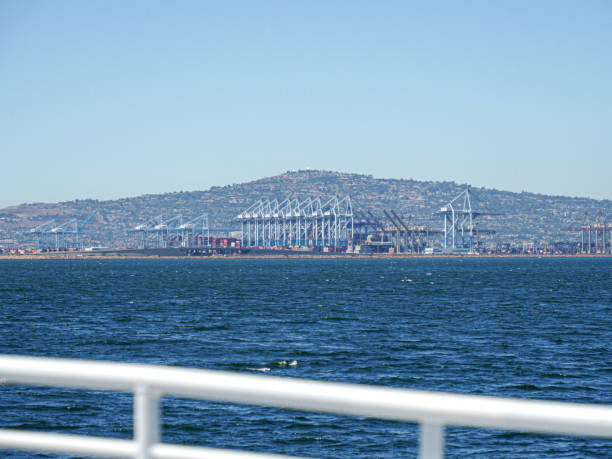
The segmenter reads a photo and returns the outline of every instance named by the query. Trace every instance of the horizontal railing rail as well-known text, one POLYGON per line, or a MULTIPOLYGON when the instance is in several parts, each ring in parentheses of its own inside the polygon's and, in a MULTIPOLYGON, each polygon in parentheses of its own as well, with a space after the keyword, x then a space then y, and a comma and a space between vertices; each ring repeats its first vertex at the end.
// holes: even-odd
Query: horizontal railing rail
POLYGON ((25 384, 134 393, 134 440, 0 429, 0 448, 108 457, 144 458, 277 458, 281 456, 246 452, 160 443, 159 398, 165 395, 225 402, 411 422, 420 424, 420 458, 442 458, 444 448, 444 426, 448 425, 542 433, 612 438, 612 406, 501 398, 378 387, 186 368, 124 363, 0 355, 0 381, 4 384, 25 384))

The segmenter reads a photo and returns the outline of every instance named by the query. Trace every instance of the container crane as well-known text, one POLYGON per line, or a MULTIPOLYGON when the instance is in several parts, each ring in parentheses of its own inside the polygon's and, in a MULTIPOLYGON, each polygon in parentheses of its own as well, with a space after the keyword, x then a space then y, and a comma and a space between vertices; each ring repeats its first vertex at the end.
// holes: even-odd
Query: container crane
POLYGON ((74 235, 78 234, 78 220, 74 218, 60 225, 50 229, 48 232, 51 235, 55 236, 55 247, 57 251, 61 248, 66 248, 66 235, 74 235))
MULTIPOLYGON (((392 209, 391 212, 396 221, 403 227, 406 232, 406 236, 405 243, 406 249, 410 245, 411 253, 415 251, 415 231, 411 230, 407 223, 392 209)), ((409 214, 408 219, 408 224, 413 216, 409 214)))
POLYGON ((203 246, 208 247, 210 244, 210 231, 208 221, 208 214, 205 213, 183 224, 179 225, 177 229, 181 232, 181 239, 182 237, 181 245, 184 247, 201 247, 203 246), (197 242, 202 239, 201 243, 197 242), (200 235, 198 239, 198 234, 200 235))
POLYGON ((166 248, 168 244, 168 240, 172 232, 176 232, 177 240, 178 238, 179 227, 182 225, 182 213, 176 216, 164 221, 160 222, 151 229, 152 232, 157 233, 158 244, 158 248, 166 248))
POLYGON ((474 242, 474 234, 477 239, 479 234, 494 234, 493 230, 479 230, 475 221, 476 217, 483 215, 501 215, 494 213, 477 211, 473 210, 471 199, 469 186, 447 204, 438 210, 437 214, 442 215, 444 222, 444 249, 452 252, 469 250, 469 253, 474 253, 478 246, 478 241, 474 242), (460 246, 457 240, 458 235, 461 239, 460 246), (466 244, 466 236, 468 240, 466 244))
POLYGON ((584 212, 583 221, 581 226, 573 226, 561 228, 562 231, 576 232, 580 232, 580 253, 592 254, 593 253, 612 253, 612 224, 608 223, 610 216, 605 215, 603 211, 599 211, 596 215, 594 221, 590 220, 587 212, 584 212))
POLYGON ((29 230, 26 234, 32 235, 36 237, 36 244, 39 251, 41 248, 41 241, 42 237, 48 234, 49 228, 56 224, 53 218, 52 220, 39 225, 29 230))
MULTIPOLYGON (((388 211, 383 209, 383 213, 392 224, 395 230, 395 251, 396 253, 400 253, 401 247, 401 241, 400 243, 401 235, 401 225, 396 221, 394 217, 390 215, 388 211)), ((406 247, 408 243, 405 243, 404 247, 406 247)), ((407 237, 407 232, 406 234, 406 239, 407 237)))
POLYGON ((76 241, 77 249, 79 246, 79 237, 82 236, 83 231, 88 223, 96 214, 99 210, 97 207, 90 215, 85 218, 85 220, 79 225, 77 222, 76 229, 76 241))
POLYGON ((127 230, 128 234, 140 234, 140 248, 147 248, 147 243, 149 235, 153 230, 155 226, 159 225, 163 220, 162 214, 157 216, 153 217, 145 222, 127 230))

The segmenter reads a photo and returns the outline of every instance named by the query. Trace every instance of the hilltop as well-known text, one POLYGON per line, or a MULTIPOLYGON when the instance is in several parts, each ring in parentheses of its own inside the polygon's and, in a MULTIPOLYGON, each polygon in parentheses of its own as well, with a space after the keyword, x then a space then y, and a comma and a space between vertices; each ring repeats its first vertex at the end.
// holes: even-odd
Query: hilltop
MULTIPOLYGON (((88 226, 88 232, 91 236, 90 243, 97 245, 124 246, 128 244, 127 229, 160 214, 167 218, 180 213, 189 219, 207 211, 212 228, 238 228, 233 218, 255 201, 262 198, 311 197, 351 196, 354 209, 369 210, 382 217, 382 209, 394 209, 401 215, 414 215, 412 222, 426 224, 433 228, 441 228, 442 221, 432 214, 468 186, 451 182, 418 181, 409 179, 382 179, 366 175, 314 170, 292 171, 246 183, 210 188, 204 191, 176 192, 102 201, 85 199, 58 203, 41 203, 25 204, 0 209, 0 240, 14 239, 25 242, 22 232, 51 219, 62 222, 72 218, 85 219, 95 208, 100 209, 88 226)), ((473 208, 501 215, 480 217, 480 225, 497 231, 497 239, 517 245, 526 242, 546 243, 561 240, 575 240, 576 235, 560 232, 561 228, 582 223, 586 212, 593 221, 599 211, 607 215, 612 209, 612 201, 503 191, 472 186, 473 208)))

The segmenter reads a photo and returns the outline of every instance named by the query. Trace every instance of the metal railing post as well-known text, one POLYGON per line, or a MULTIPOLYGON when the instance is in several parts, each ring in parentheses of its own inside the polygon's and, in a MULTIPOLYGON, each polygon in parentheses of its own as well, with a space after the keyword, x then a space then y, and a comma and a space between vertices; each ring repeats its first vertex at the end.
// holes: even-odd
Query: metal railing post
POLYGON ((134 391, 134 437, 137 444, 137 448, 136 459, 151 459, 150 451, 151 446, 159 442, 160 438, 159 405, 159 394, 148 387, 143 385, 138 385, 134 391))
POLYGON ((444 426, 439 424, 427 423, 422 423, 420 426, 420 440, 419 459, 442 459, 444 456, 444 426))

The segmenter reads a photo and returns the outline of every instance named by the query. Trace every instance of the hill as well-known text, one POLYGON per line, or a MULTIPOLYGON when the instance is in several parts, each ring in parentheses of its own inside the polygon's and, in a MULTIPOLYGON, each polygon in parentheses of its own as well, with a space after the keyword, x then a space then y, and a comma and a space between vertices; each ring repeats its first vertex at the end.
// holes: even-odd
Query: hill
MULTIPOLYGON (((88 225, 89 243, 94 245, 125 246, 130 243, 126 230, 159 214, 167 218, 180 213, 189 219, 207 211, 212 228, 238 228, 233 218, 255 201, 262 198, 311 197, 351 196, 354 209, 368 210, 382 216, 382 209, 394 209, 401 215, 415 215, 412 221, 440 229, 443 221, 432 215, 435 211, 465 189, 466 185, 453 182, 436 182, 401 179, 382 179, 365 175, 326 171, 294 171, 245 183, 211 188, 205 191, 177 192, 103 201, 93 200, 79 200, 57 203, 40 203, 26 204, 0 209, 0 241, 16 240, 21 244, 31 240, 21 233, 52 218, 61 223, 72 218, 85 219, 95 208, 100 209, 88 225)), ((559 231, 564 227, 581 224, 588 213, 592 222, 600 211, 607 216, 612 208, 612 201, 544 195, 524 192, 518 193, 475 187, 471 187, 474 209, 501 215, 480 217, 480 226, 496 230, 496 240, 518 245, 531 242, 545 244, 560 240, 576 240, 576 235, 559 231)))

